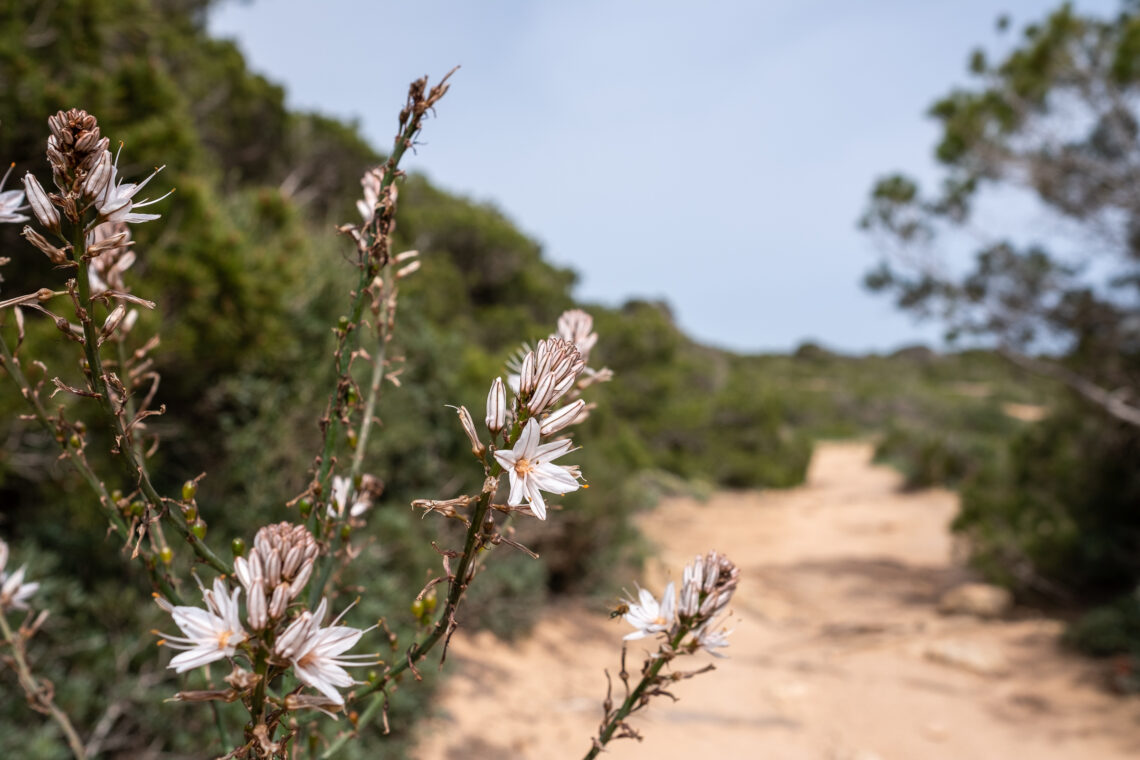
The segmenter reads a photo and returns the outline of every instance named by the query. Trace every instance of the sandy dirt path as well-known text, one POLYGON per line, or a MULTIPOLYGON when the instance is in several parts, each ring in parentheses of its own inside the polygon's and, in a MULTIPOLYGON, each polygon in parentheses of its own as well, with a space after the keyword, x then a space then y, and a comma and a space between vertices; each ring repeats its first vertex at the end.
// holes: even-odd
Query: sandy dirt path
MULTIPOLYGON (((742 566, 741 583, 733 604, 738 620, 727 660, 716 661, 717 670, 677 685, 678 703, 658 700, 632 721, 646 739, 611 743, 607 757, 628 759, 759 758, 778 760, 1006 760, 1010 758, 1112 760, 1140 755, 1140 701, 1111 696, 1103 687, 1103 669, 1059 650, 1059 623, 1025 614, 1001 622, 938 614, 935 606, 942 592, 969 577, 954 559, 948 524, 956 511, 956 496, 944 491, 900 494, 896 473, 870 464, 871 447, 856 443, 820 443, 805 486, 781 492, 719 494, 706 503, 673 499, 645 517, 643 528, 659 548, 643 582, 656 592, 694 555, 716 547, 742 566)), ((570 601, 547 611, 529 638, 509 645, 486 635, 455 635, 448 660, 452 673, 437 704, 439 717, 423 724, 417 759, 582 758, 596 729, 606 685, 603 670, 617 671, 621 636, 630 629, 598 608, 570 601)), ((646 647, 632 646, 630 664, 639 664, 646 647)))

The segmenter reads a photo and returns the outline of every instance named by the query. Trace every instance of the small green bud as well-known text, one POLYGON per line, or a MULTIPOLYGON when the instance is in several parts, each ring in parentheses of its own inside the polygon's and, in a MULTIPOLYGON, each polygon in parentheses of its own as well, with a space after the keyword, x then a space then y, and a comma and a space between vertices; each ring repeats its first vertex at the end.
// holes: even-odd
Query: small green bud
POLYGON ((146 508, 144 503, 140 501, 135 501, 130 506, 130 514, 135 517, 139 517, 144 514, 146 508))
POLYGON ((349 325, 349 321, 347 317, 343 315, 339 317, 337 325, 339 329, 343 331, 347 329, 349 325))
POLYGON ((159 556, 164 565, 171 565, 173 558, 173 552, 169 546, 165 546, 160 549, 159 556))
POLYGON ((351 535, 351 527, 346 524, 341 526, 340 532, 340 536, 341 540, 346 542, 350 539, 351 535))
MULTIPOLYGON (((346 392, 346 400, 348 404, 354 404, 358 401, 359 397, 357 392, 354 386, 349 386, 346 392)), ((354 431, 349 431, 353 432, 354 435, 354 431)))
POLYGON ((301 517, 307 519, 311 513, 313 505, 308 499, 301 499, 298 503, 299 512, 301 517))
POLYGON ((69 439, 69 443, 72 447, 77 449, 81 447, 82 442, 78 435, 72 434, 69 439))
POLYGON ((196 520, 198 516, 198 512, 197 507, 192 506, 185 508, 184 513, 185 518, 188 522, 192 522, 196 520))
POLYGON ((110 493, 112 501, 118 502, 123 499, 123 492, 119 489, 115 489, 110 493))
POLYGON ((425 610, 429 615, 435 611, 437 604, 437 596, 434 590, 425 597, 424 602, 425 610))
POLYGON ((201 540, 205 538, 207 531, 207 526, 205 522, 199 519, 192 524, 191 529, 192 534, 198 539, 201 540))
POLYGON ((246 545, 243 539, 239 538, 234 538, 231 542, 231 550, 234 557, 239 557, 244 556, 246 549, 246 545))
POLYGON ((196 497, 197 485, 192 481, 188 480, 183 484, 181 493, 183 501, 191 501, 196 497))
POLYGON ((373 670, 369 670, 367 676, 367 681, 370 683, 374 683, 378 681, 379 677, 378 671, 373 670))
POLYGON ((423 618, 425 609, 424 601, 420 599, 415 599, 411 604, 411 611, 414 617, 418 620, 423 618))

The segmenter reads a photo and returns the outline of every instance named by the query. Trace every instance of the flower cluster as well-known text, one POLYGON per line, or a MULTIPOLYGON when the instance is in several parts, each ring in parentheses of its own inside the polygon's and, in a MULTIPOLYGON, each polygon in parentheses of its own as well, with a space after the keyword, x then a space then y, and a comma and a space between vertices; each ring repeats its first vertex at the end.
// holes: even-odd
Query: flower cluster
POLYGON ((9 555, 8 545, 0 539, 0 615, 10 609, 21 610, 28 610, 27 599, 39 589, 39 582, 24 583, 26 566, 22 566, 13 573, 9 574, 5 571, 9 555))
POLYGON ((668 584, 660 601, 649 591, 640 588, 637 600, 629 598, 622 618, 636 630, 624 637, 628 641, 664 633, 669 647, 674 650, 693 652, 700 647, 717 656, 721 656, 716 650, 726 647, 729 631, 724 627, 721 615, 728 606, 739 580, 739 569, 725 556, 715 551, 699 556, 683 569, 679 601, 673 581, 668 584))
POLYGON ((367 631, 339 625, 339 617, 327 627, 321 627, 329 609, 327 599, 322 599, 314 612, 296 607, 295 601, 311 578, 320 547, 306 527, 284 522, 260 528, 248 555, 236 558, 234 568, 240 587, 229 590, 223 577, 216 578, 211 589, 201 589, 206 608, 173 605, 161 597, 157 603, 172 616, 182 636, 161 635, 165 644, 184 651, 174 657, 168 666, 181 673, 216 661, 244 656, 254 668, 262 661, 267 669, 252 676, 240 668, 234 671, 245 676, 227 679, 240 690, 236 692, 194 692, 192 697, 180 695, 184 699, 234 699, 249 692, 262 677, 269 680, 290 667, 301 682, 321 692, 322 700, 293 700, 291 704, 309 706, 343 706, 343 699, 338 690, 359 683, 350 677, 343 667, 375 663, 376 655, 343 655, 367 631), (246 627, 241 622, 240 599, 243 588, 246 593, 246 627))
POLYGON ((291 602, 301 593, 312 574, 319 547, 305 526, 283 522, 261 528, 255 536, 254 545, 247 556, 237 557, 234 563, 234 570, 247 595, 248 622, 255 631, 265 629, 270 622, 280 620, 291 602))

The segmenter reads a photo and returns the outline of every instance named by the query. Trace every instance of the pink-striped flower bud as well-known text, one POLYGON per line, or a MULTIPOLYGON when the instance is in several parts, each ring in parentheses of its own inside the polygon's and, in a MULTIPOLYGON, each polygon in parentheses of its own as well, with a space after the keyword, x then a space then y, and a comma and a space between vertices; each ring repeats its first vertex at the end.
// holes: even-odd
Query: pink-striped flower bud
POLYGON ((25 175, 24 183, 27 200, 38 222, 44 227, 56 233, 60 232, 60 217, 58 211, 51 202, 47 194, 36 178, 30 172, 25 175))
POLYGON ((280 619, 284 614, 291 598, 290 584, 283 583, 274 588, 271 600, 269 604, 268 614, 271 619, 280 619))
POLYGON ((493 435, 497 434, 505 426, 506 406, 505 389, 501 377, 497 377, 493 382, 486 401, 486 426, 493 435))
POLYGON ((104 150, 95 162, 93 167, 84 179, 80 187, 80 191, 84 200, 88 202, 99 199, 104 193, 113 176, 113 162, 112 155, 108 150, 104 150))
POLYGON ((265 594, 262 584, 258 582, 247 588, 247 620, 251 628, 258 630, 264 629, 268 623, 267 614, 267 606, 265 594))
POLYGON ((584 419, 587 415, 586 401, 579 399, 554 412, 541 421, 540 432, 542 436, 547 436, 558 432, 584 419))

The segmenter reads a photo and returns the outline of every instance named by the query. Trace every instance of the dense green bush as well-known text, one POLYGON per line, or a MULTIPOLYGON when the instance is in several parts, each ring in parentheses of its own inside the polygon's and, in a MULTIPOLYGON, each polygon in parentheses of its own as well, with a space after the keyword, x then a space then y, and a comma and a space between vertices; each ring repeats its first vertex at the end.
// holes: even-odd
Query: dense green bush
POLYGON ((962 511, 954 526, 970 540, 976 564, 991 576, 1022 591, 1057 595, 1089 602, 1131 590, 1140 580, 1140 471, 1140 430, 1097 414, 1076 403, 1064 407, 1041 423, 1027 427, 1012 443, 1008 458, 983 469, 963 491, 962 511))

